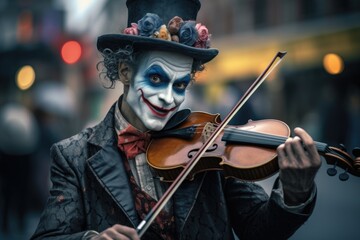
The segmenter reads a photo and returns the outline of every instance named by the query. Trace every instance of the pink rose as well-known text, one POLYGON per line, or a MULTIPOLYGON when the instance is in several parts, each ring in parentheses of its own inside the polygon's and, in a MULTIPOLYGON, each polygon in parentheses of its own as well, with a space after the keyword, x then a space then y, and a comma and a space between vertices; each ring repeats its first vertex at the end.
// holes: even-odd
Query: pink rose
POLYGON ((131 23, 131 27, 127 27, 129 28, 124 29, 123 33, 125 34, 134 35, 138 35, 138 25, 135 23, 131 23))
POLYGON ((194 47, 199 48, 209 48, 210 46, 210 34, 208 33, 208 29, 203 25, 201 23, 197 23, 195 27, 198 32, 198 38, 194 45, 194 47))
POLYGON ((200 40, 206 42, 208 39, 209 35, 208 30, 205 26, 200 23, 197 23, 195 27, 197 29, 199 38, 200 40))

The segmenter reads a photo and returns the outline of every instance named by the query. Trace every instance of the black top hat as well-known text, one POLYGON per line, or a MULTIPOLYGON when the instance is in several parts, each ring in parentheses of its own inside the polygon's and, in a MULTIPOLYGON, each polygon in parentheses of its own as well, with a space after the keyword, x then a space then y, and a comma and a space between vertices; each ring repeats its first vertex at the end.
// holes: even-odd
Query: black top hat
POLYGON ((168 51, 181 53, 190 56, 204 64, 212 59, 218 54, 218 50, 213 48, 209 48, 209 40, 206 27, 206 34, 199 34, 200 31, 204 32, 204 26, 199 30, 195 26, 200 27, 195 23, 196 17, 201 5, 199 0, 127 0, 128 14, 128 27, 123 34, 108 34, 98 37, 97 46, 98 50, 102 52, 104 49, 108 48, 114 51, 120 48, 124 48, 128 45, 132 46, 135 51, 157 50, 162 51, 168 51), (181 23, 174 28, 169 27, 168 23, 176 16, 181 17, 181 23), (168 33, 164 35, 160 35, 162 31, 168 33), (165 31, 163 28, 164 23, 166 27, 165 31), (161 38, 168 38, 166 40, 161 38))

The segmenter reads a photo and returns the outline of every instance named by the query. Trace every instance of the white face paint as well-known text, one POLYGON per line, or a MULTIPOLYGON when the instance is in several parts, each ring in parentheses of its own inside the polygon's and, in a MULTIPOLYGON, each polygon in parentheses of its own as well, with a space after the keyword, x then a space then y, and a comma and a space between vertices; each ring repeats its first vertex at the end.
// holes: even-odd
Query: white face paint
POLYGON ((126 100, 137 116, 142 122, 147 129, 158 131, 164 127, 168 121, 177 111, 181 104, 185 99, 185 90, 191 80, 191 70, 193 59, 185 55, 165 52, 151 51, 142 55, 137 71, 130 85, 126 100))

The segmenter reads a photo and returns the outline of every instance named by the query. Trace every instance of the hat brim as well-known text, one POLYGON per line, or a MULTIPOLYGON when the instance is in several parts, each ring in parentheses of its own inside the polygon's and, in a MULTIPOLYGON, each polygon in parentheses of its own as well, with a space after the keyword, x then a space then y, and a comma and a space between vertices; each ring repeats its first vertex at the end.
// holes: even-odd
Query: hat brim
POLYGON ((191 57, 199 61, 204 64, 212 60, 218 54, 218 50, 213 48, 203 49, 205 48, 197 48, 189 46, 175 42, 156 38, 145 37, 136 35, 116 34, 106 34, 98 37, 97 44, 97 48, 101 53, 103 50, 108 48, 114 51, 120 48, 124 48, 128 45, 132 46, 135 52, 140 51, 147 51, 152 50, 172 52, 180 53, 191 57))

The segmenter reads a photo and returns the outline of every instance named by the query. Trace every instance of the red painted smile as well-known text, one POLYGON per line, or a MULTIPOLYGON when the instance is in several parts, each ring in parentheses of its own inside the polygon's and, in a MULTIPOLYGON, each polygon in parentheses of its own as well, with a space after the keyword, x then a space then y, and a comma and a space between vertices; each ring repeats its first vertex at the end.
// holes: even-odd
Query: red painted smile
POLYGON ((177 107, 172 107, 174 108, 167 109, 160 107, 154 105, 144 97, 143 91, 140 88, 139 90, 141 93, 141 97, 144 102, 149 108, 153 114, 159 117, 163 118, 167 116, 170 112, 174 111, 177 107))

